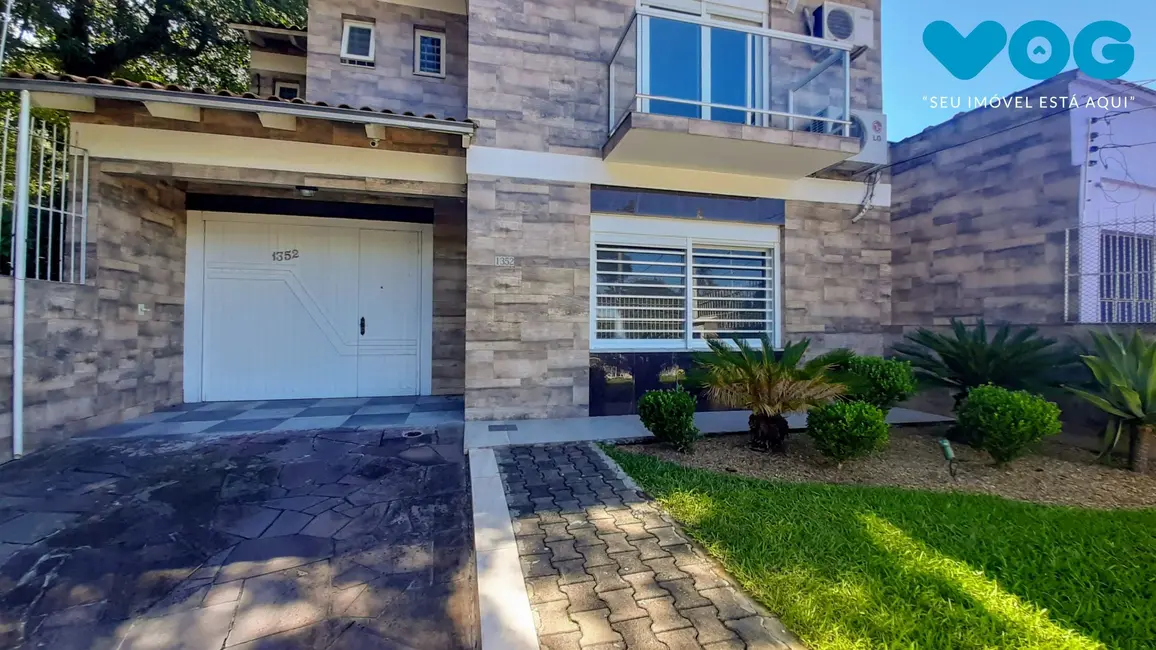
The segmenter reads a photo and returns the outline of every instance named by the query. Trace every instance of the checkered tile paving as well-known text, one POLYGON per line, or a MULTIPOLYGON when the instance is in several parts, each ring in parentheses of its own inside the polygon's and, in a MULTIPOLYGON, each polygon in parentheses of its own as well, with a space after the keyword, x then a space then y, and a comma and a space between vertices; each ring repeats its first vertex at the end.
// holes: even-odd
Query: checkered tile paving
POLYGON ((320 429, 398 426, 431 426, 463 422, 463 402, 460 396, 425 396, 421 397, 396 397, 284 400, 244 402, 213 402, 177 405, 133 420, 87 433, 85 437, 108 437, 208 433, 252 433, 270 431, 299 431, 320 429))

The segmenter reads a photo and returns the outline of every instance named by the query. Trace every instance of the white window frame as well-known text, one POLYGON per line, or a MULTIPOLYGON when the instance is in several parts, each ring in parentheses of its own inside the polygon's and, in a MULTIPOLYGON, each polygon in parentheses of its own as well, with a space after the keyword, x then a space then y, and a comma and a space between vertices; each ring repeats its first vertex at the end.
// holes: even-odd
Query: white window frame
MULTIPOLYGON (((726 23, 734 23, 736 29, 749 28, 769 29, 769 14, 743 11, 709 3, 704 4, 699 0, 677 0, 654 3, 639 1, 638 6, 667 14, 671 19, 686 22, 696 22, 695 18, 712 21, 710 25, 699 23, 700 39, 700 119, 712 120, 712 35, 714 26, 721 27, 726 23)), ((769 38, 747 33, 747 59, 753 67, 745 88, 745 106, 764 110, 770 107, 770 67, 765 64, 766 52, 770 44, 769 38)), ((639 94, 649 95, 651 76, 650 15, 639 16, 637 43, 638 77, 637 85, 639 94)), ((769 125, 769 115, 750 112, 743 123, 761 126, 769 125)), ((638 99, 638 110, 643 113, 650 113, 650 98, 638 99)))
POLYGON ((413 53, 413 74, 420 76, 442 78, 446 78, 447 58, 447 42, 446 33, 444 32, 420 28, 414 28, 413 53), (441 44, 441 49, 440 70, 437 72, 430 72, 421 70, 420 65, 420 45, 422 37, 433 38, 439 40, 441 44))
POLYGON ((343 21, 343 29, 340 52, 341 58, 353 61, 374 62, 375 58, 375 49, 376 34, 375 23, 363 21, 347 19, 343 21), (352 27, 363 28, 370 30, 370 40, 369 55, 352 54, 348 52, 349 39, 350 31, 352 27))
MULTIPOLYGON (((301 95, 301 85, 299 82, 289 81, 282 81, 278 80, 274 82, 274 96, 280 99, 285 99, 280 96, 280 92, 282 88, 294 88, 297 92, 296 98, 300 98, 303 99, 301 95)), ((289 99, 284 101, 290 101, 289 99)))
POLYGON ((783 325, 780 226, 648 217, 631 217, 619 215, 593 214, 591 218, 590 256, 591 274, 589 308, 590 348, 592 352, 649 351, 695 351, 708 349, 705 339, 694 339, 693 316, 694 311, 693 248, 708 246, 768 251, 772 274, 771 283, 772 297, 771 340, 776 349, 781 349, 783 325), (678 248, 686 252, 686 291, 684 335, 682 340, 625 340, 619 339, 601 340, 597 339, 597 248, 598 244, 610 244, 678 248))

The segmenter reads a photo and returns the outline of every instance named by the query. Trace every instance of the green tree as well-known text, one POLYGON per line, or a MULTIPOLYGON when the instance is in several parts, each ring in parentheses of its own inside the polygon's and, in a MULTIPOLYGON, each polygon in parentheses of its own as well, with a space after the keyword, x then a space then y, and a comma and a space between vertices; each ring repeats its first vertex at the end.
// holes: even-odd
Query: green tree
POLYGON ((226 88, 238 91, 247 90, 247 46, 242 36, 227 26, 230 21, 281 24, 302 24, 305 19, 306 0, 16 0, 9 32, 6 68, 65 73, 82 76, 110 77, 226 88))

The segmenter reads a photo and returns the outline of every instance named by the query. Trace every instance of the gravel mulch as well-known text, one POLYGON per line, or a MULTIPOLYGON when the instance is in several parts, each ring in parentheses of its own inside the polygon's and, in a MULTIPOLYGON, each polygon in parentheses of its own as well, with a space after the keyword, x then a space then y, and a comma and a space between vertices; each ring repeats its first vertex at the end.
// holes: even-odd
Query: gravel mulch
POLYGON ((701 440, 692 454, 681 454, 661 444, 625 445, 624 450, 643 453, 685 466, 758 478, 790 481, 892 486, 942 491, 975 492, 1038 503, 1099 508, 1156 508, 1156 471, 1142 475, 1097 463, 1093 453, 1057 442, 1046 443, 1037 453, 996 468, 987 454, 958 443, 953 444, 957 461, 957 477, 952 479, 937 441, 945 430, 940 426, 892 428, 889 448, 870 457, 846 463, 840 468, 827 461, 816 451, 806 433, 792 433, 786 455, 761 453, 748 449, 748 434, 713 436, 701 440))

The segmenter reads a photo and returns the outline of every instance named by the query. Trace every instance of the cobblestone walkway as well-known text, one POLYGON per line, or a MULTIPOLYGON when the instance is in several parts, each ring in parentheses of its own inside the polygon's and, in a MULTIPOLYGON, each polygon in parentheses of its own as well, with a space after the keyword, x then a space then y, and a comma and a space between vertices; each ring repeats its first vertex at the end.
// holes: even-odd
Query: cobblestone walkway
POLYGON ((506 448, 497 452, 523 571, 542 650, 594 649, 749 650, 803 648, 802 644, 734 587, 658 508, 625 483, 617 468, 589 444, 506 448))

